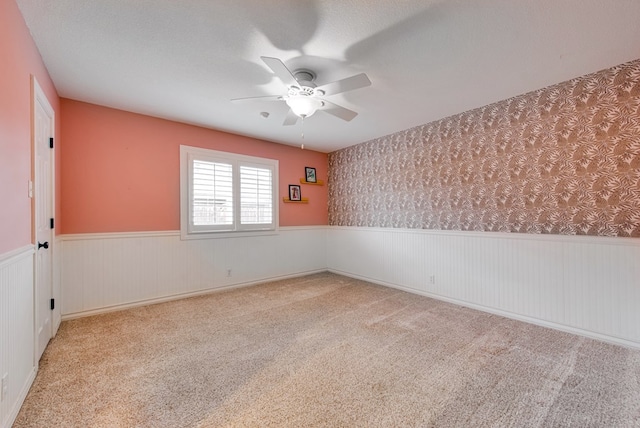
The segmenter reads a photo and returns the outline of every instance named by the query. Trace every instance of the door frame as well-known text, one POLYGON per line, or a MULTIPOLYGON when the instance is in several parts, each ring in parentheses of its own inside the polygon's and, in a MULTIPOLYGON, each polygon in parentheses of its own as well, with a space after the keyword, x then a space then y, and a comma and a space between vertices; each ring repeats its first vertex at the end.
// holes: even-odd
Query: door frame
MULTIPOLYGON (((31 75, 32 96, 31 103, 31 181, 30 189, 31 203, 31 219, 32 243, 37 252, 37 217, 39 201, 34 190, 37 180, 37 155, 38 145, 36 139, 37 132, 36 113, 36 105, 41 105, 49 118, 51 136, 55 138, 56 133, 55 126, 55 112, 45 93, 40 86, 35 76, 31 75)), ((57 269, 55 245, 55 227, 51 232, 51 237, 48 250, 51 263, 51 274, 50 295, 56 302, 55 309, 51 311, 50 338, 54 337, 60 322, 60 303, 56 291, 56 275, 57 269)), ((38 366, 38 327, 37 323, 39 312, 38 290, 41 285, 38 272, 37 258, 34 254, 34 294, 33 311, 34 319, 34 364, 38 366)), ((56 203, 55 198, 55 145, 50 150, 50 174, 48 178, 51 203, 51 216, 55 218, 56 203)))

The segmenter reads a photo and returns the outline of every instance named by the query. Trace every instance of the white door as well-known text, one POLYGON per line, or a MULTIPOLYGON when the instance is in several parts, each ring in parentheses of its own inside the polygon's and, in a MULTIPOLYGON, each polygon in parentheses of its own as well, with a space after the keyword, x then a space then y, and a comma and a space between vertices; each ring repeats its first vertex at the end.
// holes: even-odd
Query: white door
POLYGON ((50 139, 54 134, 54 112, 44 94, 33 78, 34 96, 33 104, 34 148, 34 226, 36 245, 35 283, 35 293, 36 361, 40 359, 52 335, 52 314, 51 301, 53 293, 53 266, 52 262, 53 226, 51 222, 53 218, 53 150, 50 146, 50 139))

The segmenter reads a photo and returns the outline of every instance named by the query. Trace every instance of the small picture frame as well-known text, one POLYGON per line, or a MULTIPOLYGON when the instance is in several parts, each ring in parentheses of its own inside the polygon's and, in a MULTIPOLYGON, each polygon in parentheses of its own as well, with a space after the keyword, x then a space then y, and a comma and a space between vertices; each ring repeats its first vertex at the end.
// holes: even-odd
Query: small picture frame
POLYGON ((317 183, 316 170, 315 168, 311 167, 305 167, 305 180, 308 182, 313 183, 317 183))
POLYGON ((300 201, 302 200, 301 193, 301 186, 299 185, 289 185, 289 199, 292 201, 300 201))

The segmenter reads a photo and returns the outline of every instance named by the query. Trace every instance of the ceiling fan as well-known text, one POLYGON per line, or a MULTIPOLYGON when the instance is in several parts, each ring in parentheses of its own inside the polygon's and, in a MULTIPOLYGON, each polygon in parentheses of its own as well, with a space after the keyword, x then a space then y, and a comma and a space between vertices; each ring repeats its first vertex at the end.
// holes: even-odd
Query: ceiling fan
POLYGON ((343 79, 319 86, 315 84, 315 73, 307 69, 298 69, 291 72, 280 59, 262 56, 261 58, 265 63, 286 86, 286 94, 231 99, 232 102, 255 101, 285 101, 290 109, 282 125, 294 125, 298 118, 306 119, 319 110, 330 114, 346 121, 350 121, 357 116, 356 112, 328 101, 324 97, 333 95, 369 86, 371 82, 366 74, 362 73, 343 79))

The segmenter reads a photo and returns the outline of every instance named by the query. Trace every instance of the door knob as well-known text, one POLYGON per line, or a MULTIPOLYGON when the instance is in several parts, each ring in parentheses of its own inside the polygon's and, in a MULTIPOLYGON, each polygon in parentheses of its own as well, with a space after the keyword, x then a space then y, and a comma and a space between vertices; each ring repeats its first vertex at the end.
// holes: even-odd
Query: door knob
POLYGON ((38 242, 38 249, 42 248, 43 246, 46 249, 48 249, 49 245, 48 242, 46 242, 42 243, 38 242))

